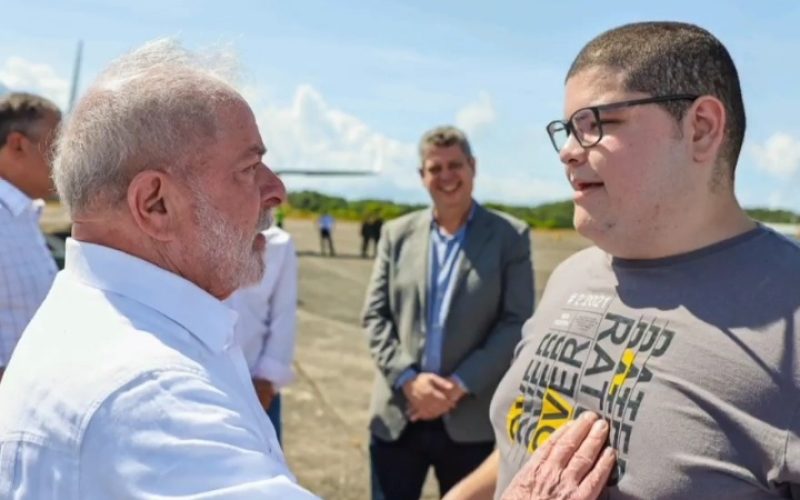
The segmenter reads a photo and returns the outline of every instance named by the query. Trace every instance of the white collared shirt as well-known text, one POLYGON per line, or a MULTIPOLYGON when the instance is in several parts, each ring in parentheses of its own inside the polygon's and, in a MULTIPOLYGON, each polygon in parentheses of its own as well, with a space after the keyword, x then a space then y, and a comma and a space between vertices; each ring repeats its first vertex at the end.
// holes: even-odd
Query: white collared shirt
POLYGON ((315 497, 298 486, 287 467, 273 429, 258 403, 241 350, 232 338, 237 313, 189 281, 131 255, 102 246, 67 239, 65 269, 57 275, 53 287, 19 342, 0 387, 0 498, 114 499, 145 498, 307 499, 315 497))
POLYGON ((240 314, 235 329, 235 337, 242 349, 252 377, 271 381, 278 390, 290 383, 294 378, 292 367, 295 344, 298 264, 294 244, 289 233, 277 227, 272 227, 262 233, 267 240, 264 258, 266 271, 263 278, 258 284, 238 290, 225 302, 240 314))
POLYGON ((23 331, 44 299, 52 283, 57 270, 56 266, 39 227, 39 219, 43 205, 42 200, 32 200, 20 190, 4 179, 0 179, 0 367, 6 366, 23 331))

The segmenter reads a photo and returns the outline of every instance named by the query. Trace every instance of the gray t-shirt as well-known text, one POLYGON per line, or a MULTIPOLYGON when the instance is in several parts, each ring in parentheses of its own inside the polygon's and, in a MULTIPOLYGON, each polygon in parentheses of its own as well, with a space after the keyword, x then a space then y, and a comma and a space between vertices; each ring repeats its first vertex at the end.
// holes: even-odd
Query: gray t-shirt
POLYGON ((688 254, 658 260, 634 261, 614 258, 594 247, 570 257, 555 270, 535 314, 526 324, 511 367, 497 389, 491 405, 491 416, 501 456, 498 496, 531 454, 554 430, 587 409, 602 414, 611 424, 610 442, 618 451, 618 466, 609 483, 606 498, 706 498, 745 499, 800 496, 800 246, 761 226, 740 236, 688 254))

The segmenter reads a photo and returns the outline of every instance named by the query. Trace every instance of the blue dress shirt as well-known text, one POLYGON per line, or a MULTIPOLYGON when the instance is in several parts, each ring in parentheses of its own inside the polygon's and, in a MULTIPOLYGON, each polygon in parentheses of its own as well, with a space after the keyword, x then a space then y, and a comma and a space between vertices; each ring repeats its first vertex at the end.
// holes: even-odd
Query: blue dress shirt
MULTIPOLYGON (((474 200, 466 222, 453 236, 445 233, 434 218, 431 223, 429 242, 428 272, 427 276, 428 306, 426 322, 425 345, 421 367, 423 372, 441 374, 441 364, 446 322, 458 275, 457 270, 463 257, 462 249, 475 211, 476 204, 474 200)), ((400 388, 419 373, 410 367, 397 380, 395 387, 400 388)), ((456 375, 456 380, 464 390, 468 389, 456 375)))

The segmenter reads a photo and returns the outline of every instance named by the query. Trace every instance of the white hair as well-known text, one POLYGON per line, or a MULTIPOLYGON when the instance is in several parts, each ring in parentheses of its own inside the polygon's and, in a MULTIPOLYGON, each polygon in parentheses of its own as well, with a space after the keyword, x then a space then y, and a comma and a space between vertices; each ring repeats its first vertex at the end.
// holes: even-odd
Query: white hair
POLYGON ((65 125, 57 142, 53 167, 55 183, 62 200, 74 215, 96 204, 113 205, 125 199, 129 183, 137 173, 147 169, 164 170, 187 176, 193 161, 201 161, 202 152, 209 143, 215 141, 217 130, 217 114, 222 104, 244 100, 229 82, 234 61, 229 52, 217 51, 210 54, 191 53, 173 39, 163 39, 150 42, 113 62, 98 78, 80 101, 65 125))

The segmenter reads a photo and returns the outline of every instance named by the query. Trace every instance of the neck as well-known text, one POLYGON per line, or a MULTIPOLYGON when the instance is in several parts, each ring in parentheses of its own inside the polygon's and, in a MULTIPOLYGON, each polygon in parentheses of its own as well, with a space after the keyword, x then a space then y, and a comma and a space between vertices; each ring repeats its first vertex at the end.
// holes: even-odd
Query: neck
POLYGON ((623 258, 638 259, 655 259, 679 255, 697 250, 737 236, 755 228, 756 224, 741 208, 734 196, 731 193, 696 211, 706 216, 693 219, 691 210, 684 210, 682 217, 675 218, 669 223, 654 224, 643 234, 637 235, 632 242, 619 238, 605 245, 597 244, 612 255, 623 258))
POLYGON ((465 207, 449 208, 434 207, 434 218, 439 226, 449 234, 454 234, 467 222, 472 206, 472 202, 470 199, 470 203, 465 207))
POLYGON ((161 249, 161 245, 137 230, 131 219, 118 212, 108 212, 98 215, 87 216, 82 214, 75 214, 72 226, 72 237, 76 240, 105 246, 139 258, 173 273, 181 275, 179 270, 161 249))
POLYGON ((72 229, 72 237, 76 240, 105 246, 136 257, 181 277, 193 283, 218 299, 223 300, 234 292, 237 287, 227 285, 216 279, 217 275, 208 271, 208 266, 197 265, 201 258, 193 244, 188 248, 179 246, 172 242, 166 242, 155 239, 139 229, 131 218, 123 211, 111 211, 91 217, 75 214, 72 229))

